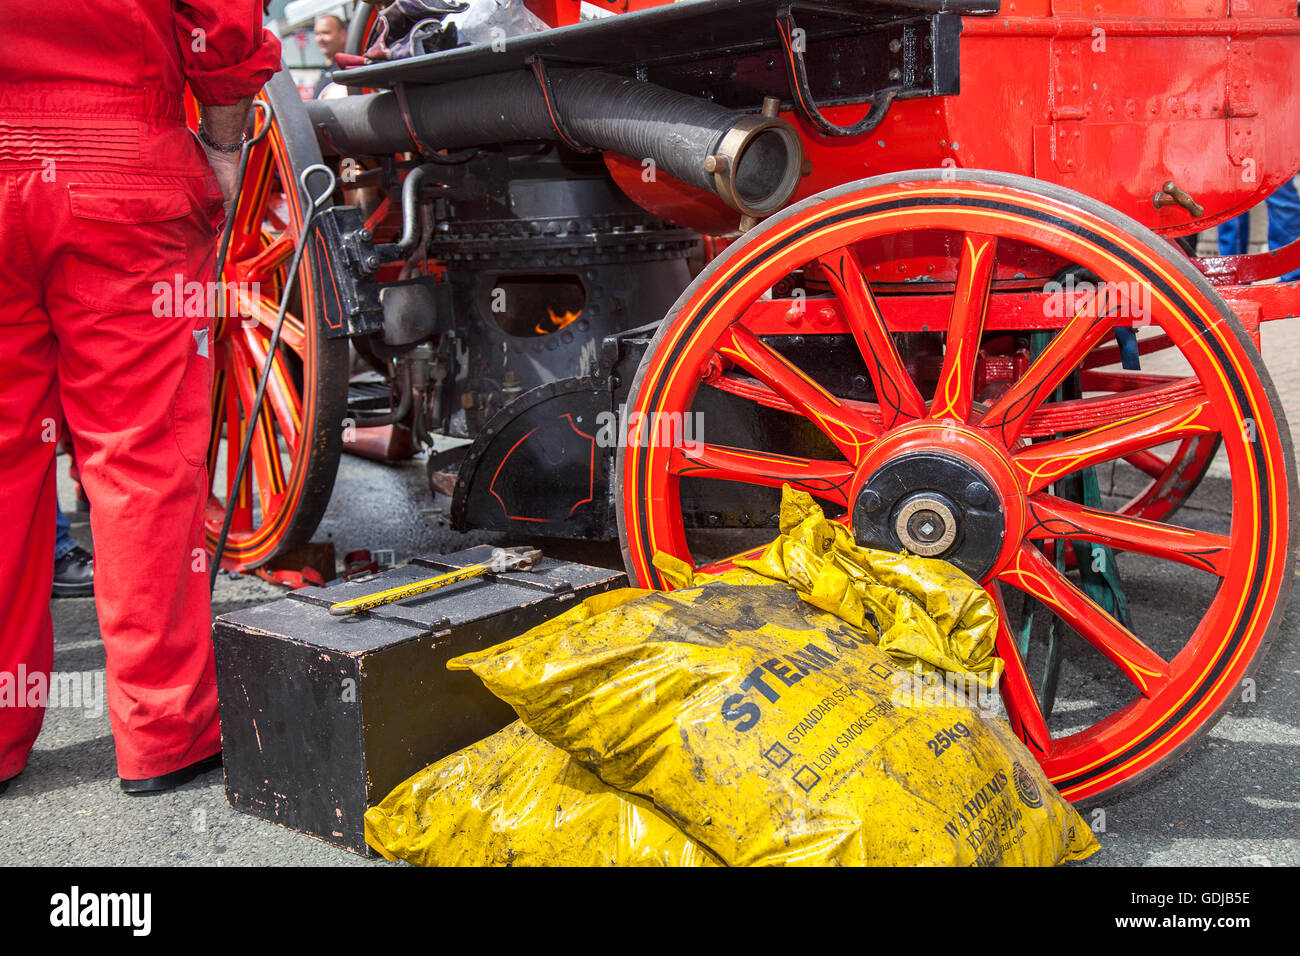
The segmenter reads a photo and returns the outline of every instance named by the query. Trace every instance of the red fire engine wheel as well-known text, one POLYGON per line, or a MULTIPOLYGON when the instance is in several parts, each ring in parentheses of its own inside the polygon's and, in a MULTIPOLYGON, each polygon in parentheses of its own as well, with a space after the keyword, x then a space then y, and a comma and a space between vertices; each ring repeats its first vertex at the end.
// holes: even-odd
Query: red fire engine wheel
POLYGON ((1223 300, 1169 245, 1141 225, 1080 194, 1015 175, 926 170, 860 181, 813 196, 769 220, 710 264, 674 305, 641 363, 626 406, 632 430, 619 454, 616 472, 619 525, 628 573, 642 586, 667 587, 652 563, 654 552, 664 551, 703 569, 725 567, 729 560, 695 556, 682 508, 682 481, 715 480, 709 488, 792 484, 833 507, 863 543, 885 546, 879 527, 894 527, 885 475, 926 475, 898 493, 900 510, 916 491, 948 502, 962 552, 943 556, 982 566, 974 573, 1002 609, 997 651, 1007 664, 1000 691, 1012 725, 1064 795, 1074 801, 1099 799, 1148 776, 1201 736, 1236 699, 1243 679, 1261 661, 1291 582, 1296 475, 1287 426, 1257 351, 1223 300), (974 401, 972 384, 998 241, 1030 242, 1091 272, 1106 284, 1150 292, 1151 321, 1181 355, 1191 373, 1151 388, 1108 394, 1103 386, 1080 404, 1052 400, 1054 392, 1118 323, 1105 295, 1073 313, 1010 390, 990 403, 974 401), (1231 522, 1217 532, 1081 506, 1053 493, 1068 474, 1188 439, 1221 436, 1231 474, 1231 522), (912 230, 952 231, 958 266, 938 381, 928 402, 906 371, 857 256, 857 242, 912 230), (746 310, 784 277, 814 261, 830 279, 840 326, 865 357, 879 405, 838 398, 816 381, 822 370, 802 368, 746 326, 746 310), (1081 638, 1079 646, 1120 689, 1109 712, 1051 733, 1008 619, 1027 594, 1081 638), (1135 611, 1131 630, 1085 595, 1072 571, 1056 569, 1053 540, 1107 544, 1143 567, 1153 565, 1176 592, 1205 594, 1206 610, 1175 640, 1135 611), (682 442, 680 430, 647 427, 666 413, 689 414, 701 392, 716 387, 806 420, 791 427, 815 428, 839 455, 814 459, 707 442, 682 442), (1001 522, 1002 535, 963 534, 968 490, 1001 522))
POLYGON ((303 218, 304 201, 296 185, 300 171, 321 160, 315 137, 289 75, 282 73, 273 78, 262 94, 272 108, 269 134, 253 147, 236 214, 224 276, 228 298, 237 297, 240 313, 216 320, 213 434, 208 456, 212 488, 206 516, 207 547, 214 550, 227 503, 234 499, 235 513, 221 563, 232 569, 255 567, 309 540, 328 504, 341 452, 347 393, 347 340, 326 339, 322 332, 308 279, 316 253, 308 244, 297 276, 286 275, 303 218), (284 282, 295 283, 262 412, 256 423, 249 464, 239 489, 231 494, 237 455, 263 368, 284 282))

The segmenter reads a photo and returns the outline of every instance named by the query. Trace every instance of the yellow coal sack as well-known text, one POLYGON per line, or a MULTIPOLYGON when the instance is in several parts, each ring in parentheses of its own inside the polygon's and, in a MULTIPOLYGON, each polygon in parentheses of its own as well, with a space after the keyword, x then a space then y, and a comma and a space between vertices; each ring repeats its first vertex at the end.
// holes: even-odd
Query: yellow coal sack
MULTIPOLYGON (((622 591, 608 594, 514 640, 455 659, 448 667, 471 670, 536 733, 619 790, 646 798, 726 864, 959 865, 1049 865, 1090 855, 1099 848, 1089 828, 1052 787, 1032 757, 1001 719, 963 703, 925 695, 923 680, 876 647, 868 622, 862 629, 805 601, 791 588, 743 568, 673 592, 622 591)), ((938 599, 913 602, 921 611, 943 605, 938 599)))
POLYGON ((365 814, 366 842, 389 860, 401 859, 420 866, 599 866, 622 865, 717 866, 719 862, 645 800, 615 790, 517 722, 488 738, 444 759, 409 778, 365 814))
POLYGON ((992 599, 973 579, 946 561, 859 547, 846 525, 826 519, 811 495, 784 486, 779 517, 781 534, 757 559, 736 561, 737 565, 790 584, 808 602, 862 628, 876 626, 879 648, 897 662, 918 666, 923 672, 938 671, 972 684, 996 685, 1004 664, 995 654, 997 615, 992 599))

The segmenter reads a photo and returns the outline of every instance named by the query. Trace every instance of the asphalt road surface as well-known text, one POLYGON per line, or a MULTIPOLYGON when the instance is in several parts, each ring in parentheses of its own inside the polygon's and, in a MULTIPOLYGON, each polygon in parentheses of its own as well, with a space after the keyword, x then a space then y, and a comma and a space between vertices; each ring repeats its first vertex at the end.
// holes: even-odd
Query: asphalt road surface
MULTIPOLYGON (((219 772, 210 773, 171 793, 141 798, 126 797, 118 788, 107 712, 93 706, 50 709, 28 767, 0 800, 0 865, 394 865, 366 859, 230 809, 219 772)), ((1300 622, 1300 602, 1294 601, 1256 678, 1254 701, 1239 702, 1202 742, 1153 780, 1119 798, 1079 808, 1098 833, 1103 851, 1082 866, 1143 865, 1283 866, 1300 864, 1300 622)), ((440 525, 425 484, 422 461, 383 466, 344 456, 335 495, 316 538, 334 540, 339 556, 354 548, 391 548, 400 563, 415 554, 452 550, 501 537, 488 534, 455 535, 440 525)), ((1188 590, 1184 578, 1156 564, 1124 557, 1120 563, 1127 587, 1141 606, 1140 634, 1175 640, 1203 597, 1188 590)), ((90 598, 52 601, 56 639, 55 670, 102 678, 104 654, 90 598)), ((1265 352, 1293 426, 1300 422, 1300 321, 1266 327, 1265 352)), ((1107 706, 1111 688, 1084 655, 1080 664, 1066 662, 1053 729, 1107 706)), ((1227 480, 1211 475, 1179 518, 1190 526, 1225 529, 1228 511, 1227 480)), ((221 576, 213 610, 217 614, 279 597, 280 590, 256 579, 221 576)), ((617 566, 616 548, 577 544, 563 557, 617 566)), ((74 515, 74 533, 86 543, 89 534, 84 515, 74 515)), ((70 484, 60 480, 64 507, 73 516, 70 484)))

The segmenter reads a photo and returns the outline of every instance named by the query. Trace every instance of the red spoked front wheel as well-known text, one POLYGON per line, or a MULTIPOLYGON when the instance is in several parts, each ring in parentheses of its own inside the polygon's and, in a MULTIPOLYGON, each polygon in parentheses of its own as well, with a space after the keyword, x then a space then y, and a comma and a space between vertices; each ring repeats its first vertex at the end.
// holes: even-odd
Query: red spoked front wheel
POLYGON ((616 468, 620 528, 628 571, 642 586, 665 587, 651 560, 661 550, 701 568, 718 568, 743 548, 734 536, 701 526, 699 501, 743 500, 747 518, 763 495, 787 483, 813 494, 867 546, 945 557, 984 583, 1003 611, 998 646, 1007 666, 1000 690, 1011 723, 1068 799, 1100 798, 1149 774, 1211 727, 1262 656, 1291 582, 1295 466, 1285 422, 1257 352, 1224 302, 1172 247, 1144 227, 1083 196, 1018 176, 938 170, 868 179, 811 197, 763 224, 710 265, 678 300, 642 361, 627 406, 630 429, 616 468), (1187 441, 1212 443, 1221 436, 1231 474, 1230 517, 1209 528, 1177 525, 1153 508, 1143 517, 1086 506, 1064 493, 1068 478, 1121 458, 1163 468, 1187 452, 1187 441), (1014 637, 1017 608, 1028 599, 1072 631, 1073 695, 1058 712, 1044 712, 1014 637), (874 256, 924 234, 952 251, 954 279, 939 312, 933 300, 873 292, 874 256), (1098 276, 1096 292, 1054 312, 1044 297, 1001 291, 999 257, 1030 248, 1098 276), (1178 372, 1143 384, 1099 379, 1088 370, 1117 325, 1136 326, 1177 354, 1178 372), (979 387, 976 356, 1013 318, 1024 329, 1026 309, 1036 310, 1049 342, 1008 387, 992 392, 979 387), (1074 569, 1054 559, 1066 541, 1114 548, 1129 586, 1130 627, 1085 595, 1074 569), (791 275, 816 275, 831 292, 799 304, 820 315, 817 336, 777 335, 773 288, 788 288, 791 275), (1061 397, 1065 382, 1082 383, 1081 395, 1061 397), (919 341, 934 360, 916 359, 919 341))
POLYGON ((283 73, 273 77, 262 94, 269 106, 267 134, 253 147, 236 210, 224 273, 223 306, 213 328, 214 357, 213 430, 209 450, 209 473, 213 484, 206 515, 207 548, 214 551, 227 506, 235 510, 221 563, 229 569, 253 568, 310 540, 328 503, 341 453, 346 414, 348 341, 326 338, 308 276, 318 266, 319 251, 308 244, 296 276, 286 274, 304 219, 305 201, 297 181, 303 170, 322 161, 312 128, 293 82, 283 73), (284 284, 293 285, 280 343, 260 415, 250 422, 253 402, 267 354, 284 284), (247 428, 255 429, 249 463, 238 489, 233 487, 238 451, 247 428))

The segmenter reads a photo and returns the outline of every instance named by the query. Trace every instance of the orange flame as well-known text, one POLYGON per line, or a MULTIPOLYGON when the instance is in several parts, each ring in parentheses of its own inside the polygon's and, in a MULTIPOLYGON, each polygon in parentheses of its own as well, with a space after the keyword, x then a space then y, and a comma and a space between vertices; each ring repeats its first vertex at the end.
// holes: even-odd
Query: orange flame
POLYGON ((545 329, 541 323, 534 327, 538 335, 543 335, 558 331, 566 327, 580 317, 582 311, 576 312, 571 312, 566 310, 562 316, 557 316, 554 310, 548 307, 547 312, 553 327, 545 329))

